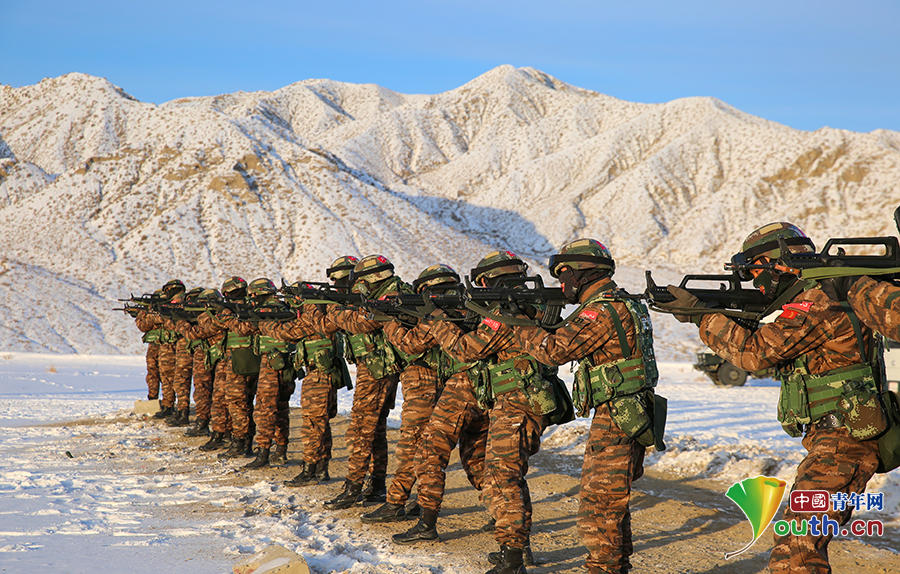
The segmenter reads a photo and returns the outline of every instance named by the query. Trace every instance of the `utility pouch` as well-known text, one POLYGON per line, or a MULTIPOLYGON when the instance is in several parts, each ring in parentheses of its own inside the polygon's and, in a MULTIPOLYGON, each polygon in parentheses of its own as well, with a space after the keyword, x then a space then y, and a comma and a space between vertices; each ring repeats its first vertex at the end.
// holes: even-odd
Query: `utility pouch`
POLYGON ((467 375, 473 388, 473 393, 475 397, 478 407, 483 410, 489 410, 493 407, 494 399, 490 380, 489 369, 490 365, 483 361, 477 361, 470 367, 466 369, 467 375))
POLYGON ((564 424, 575 420, 575 414, 573 402, 562 380, 554 374, 546 376, 550 382, 553 390, 556 407, 554 411, 550 413, 550 423, 556 425, 564 424))
POLYGON ((810 423, 809 404, 807 396, 805 380, 801 373, 796 371, 781 380, 781 387, 777 412, 777 417, 782 426, 784 431, 792 437, 800 437, 803 433, 803 425, 810 423))
POLYGON ((224 339, 214 344, 208 346, 205 359, 205 364, 208 370, 213 371, 217 363, 224 355, 224 339))
POLYGON ((306 341, 303 343, 307 364, 310 368, 314 368, 322 371, 326 373, 331 373, 334 369, 334 359, 333 344, 331 340, 327 338, 317 339, 318 340, 306 341))
POLYGON ((269 365, 272 369, 277 371, 281 371, 287 367, 288 363, 286 359, 286 354, 280 351, 270 351, 267 355, 269 365))
POLYGON ((877 393, 869 385, 865 385, 862 381, 852 381, 844 384, 845 390, 837 404, 837 412, 850 435, 858 440, 867 440, 875 438, 887 430, 889 423, 884 409, 877 393))
POLYGON ((554 390, 550 382, 542 376, 539 364, 533 359, 525 354, 496 364, 488 368, 491 389, 494 397, 519 389, 527 396, 532 412, 539 415, 549 414, 555 411, 557 407, 554 390))
MULTIPOLYGON (((347 363, 341 356, 336 359, 336 364, 332 370, 331 375, 331 380, 333 389, 337 390, 345 387, 348 390, 352 390, 353 386, 347 363)), ((329 418, 332 418, 337 415, 334 415, 329 418)))
POLYGON ((253 352, 252 347, 240 347, 232 349, 232 370, 235 374, 242 375, 255 375, 259 373, 261 358, 253 352))
POLYGON ((886 391, 881 395, 887 414, 889 429, 878 438, 879 462, 876 473, 886 473, 900 466, 900 400, 894 391, 886 391))
POLYGON ((141 339, 145 343, 160 343, 160 338, 161 332, 158 328, 150 331, 145 332, 141 339))
POLYGON ((621 430, 631 438, 636 439, 641 445, 648 446, 653 444, 651 417, 652 393, 637 393, 614 398, 610 402, 610 414, 621 430))
POLYGON ((653 392, 653 443, 657 451, 665 451, 667 447, 664 443, 665 426, 667 417, 667 399, 653 392))

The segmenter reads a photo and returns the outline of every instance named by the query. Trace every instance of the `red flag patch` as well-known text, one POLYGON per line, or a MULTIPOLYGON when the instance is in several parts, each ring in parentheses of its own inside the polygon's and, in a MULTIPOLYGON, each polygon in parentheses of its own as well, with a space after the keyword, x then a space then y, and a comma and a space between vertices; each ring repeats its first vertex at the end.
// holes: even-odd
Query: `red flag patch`
POLYGON ((586 309, 582 311, 579 315, 579 317, 587 319, 593 321, 597 319, 598 315, 598 311, 586 309))
POLYGON ((791 319, 796 318, 799 312, 808 313, 814 303, 810 301, 803 301, 805 302, 791 303, 783 305, 783 312, 778 318, 791 319))
POLYGON ((501 324, 497 321, 486 317, 486 318, 483 319, 483 324, 484 324, 491 328, 492 330, 497 331, 499 330, 501 324))

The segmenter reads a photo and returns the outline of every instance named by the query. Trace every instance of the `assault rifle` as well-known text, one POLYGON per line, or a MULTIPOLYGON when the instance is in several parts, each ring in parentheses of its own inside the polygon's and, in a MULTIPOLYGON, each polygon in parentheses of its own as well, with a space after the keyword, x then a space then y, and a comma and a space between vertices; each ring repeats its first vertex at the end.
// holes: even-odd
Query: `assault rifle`
POLYGON ((367 300, 362 294, 350 292, 346 290, 340 290, 330 283, 322 282, 299 282, 294 285, 287 285, 282 279, 282 285, 279 291, 284 294, 292 297, 302 299, 304 303, 315 303, 338 304, 350 306, 355 306, 360 305, 367 300))

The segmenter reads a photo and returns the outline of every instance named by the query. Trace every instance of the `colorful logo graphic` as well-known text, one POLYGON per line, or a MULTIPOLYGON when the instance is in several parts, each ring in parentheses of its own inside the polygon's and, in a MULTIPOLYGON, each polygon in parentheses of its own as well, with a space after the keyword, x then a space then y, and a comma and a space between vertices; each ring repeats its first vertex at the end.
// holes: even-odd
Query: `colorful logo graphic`
POLYGON ((786 482, 772 477, 759 476, 751 479, 746 479, 731 486, 725 495, 739 506, 751 524, 753 531, 753 539, 743 548, 734 552, 726 553, 727 560, 746 551, 754 544, 772 521, 782 501, 786 487, 786 482))

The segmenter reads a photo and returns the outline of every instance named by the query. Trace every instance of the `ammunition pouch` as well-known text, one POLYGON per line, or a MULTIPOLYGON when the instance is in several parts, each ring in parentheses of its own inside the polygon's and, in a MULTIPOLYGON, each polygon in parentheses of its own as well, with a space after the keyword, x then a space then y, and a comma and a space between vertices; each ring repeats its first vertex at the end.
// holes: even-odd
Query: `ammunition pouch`
POLYGON ((175 343, 181 336, 174 330, 161 329, 157 329, 158 335, 157 342, 160 344, 168 344, 175 343))
POLYGON ((214 344, 207 344, 205 363, 206 367, 211 371, 215 370, 216 365, 220 359, 224 356, 225 352, 224 339, 223 339, 214 344))
POLYGON ((494 364, 488 368, 491 389, 494 397, 520 389, 527 397, 533 413, 539 415, 547 415, 554 412, 557 408, 556 393, 551 382, 543 376, 541 364, 528 355, 522 355, 494 364))
POLYGON ((494 399, 489 372, 490 364, 486 361, 476 361, 465 369, 470 382, 472 386, 477 405, 481 409, 486 411, 491 409, 494 403, 494 399))
POLYGON ((156 329, 149 331, 145 332, 142 337, 142 341, 149 344, 154 343, 158 344, 160 341, 162 330, 160 329, 156 329))
POLYGON ((403 367, 401 358, 393 347, 385 338, 380 330, 374 333, 355 334, 348 337, 350 347, 353 355, 358 362, 363 361, 374 379, 381 379, 399 373, 403 367))
POLYGON ((781 392, 778 405, 778 419, 786 433, 793 437, 802 436, 804 427, 818 422, 827 415, 835 415, 852 437, 858 440, 869 440, 883 433, 888 427, 888 419, 878 394, 872 368, 864 363, 832 370, 822 374, 814 375, 808 373, 805 357, 800 357, 791 367, 778 371, 781 382, 781 392))

